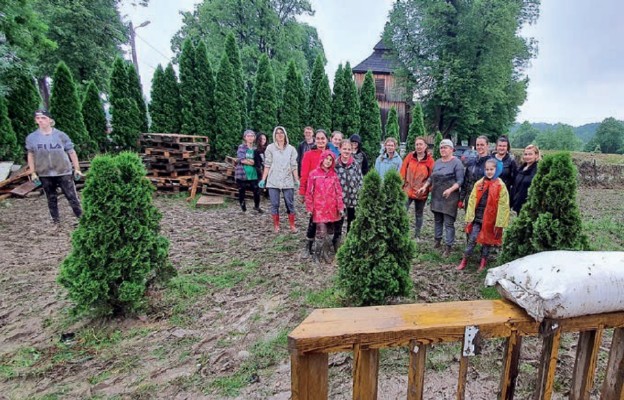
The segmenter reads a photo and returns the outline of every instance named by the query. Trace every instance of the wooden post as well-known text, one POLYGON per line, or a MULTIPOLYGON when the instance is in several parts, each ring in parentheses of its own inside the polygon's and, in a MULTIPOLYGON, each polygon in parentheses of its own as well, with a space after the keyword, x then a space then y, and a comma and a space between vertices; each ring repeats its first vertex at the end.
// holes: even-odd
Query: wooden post
POLYGON ((301 355, 293 352, 291 355, 291 390, 292 400, 326 400, 328 397, 328 355, 325 353, 313 353, 301 355))
POLYGON ((595 370, 601 341, 603 332, 603 328, 598 328, 600 329, 581 332, 579 337, 575 362, 572 379, 571 388, 569 400, 589 400, 591 391, 593 387, 595 370))
POLYGON ((423 400, 424 382, 426 363, 426 356, 429 345, 419 343, 413 340, 410 343, 410 363, 408 375, 408 387, 407 400, 423 400))
POLYGON ((498 398, 500 400, 512 400, 514 397, 516 381, 518 374, 518 366, 522 342, 522 338, 515 329, 506 340, 505 351, 503 358, 503 370, 501 375, 500 390, 498 398))
POLYGON ((465 400, 465 393, 467 374, 468 369, 469 361, 468 357, 462 355, 460 359, 459 371, 458 384, 457 395, 456 400, 465 400))
POLYGON ((552 396, 553 387, 559 348, 561 333, 560 326, 558 321, 548 320, 544 320, 542 326, 543 344, 538 375, 536 390, 534 400, 550 400, 552 396))
POLYGON ((358 344, 354 346, 353 384, 353 400, 377 400, 378 373, 379 359, 379 349, 364 349, 358 344))
POLYGON ((621 372, 624 371, 624 328, 618 328, 614 330, 607 368, 601 395, 601 399, 608 400, 617 399, 621 400, 624 399, 624 374, 621 372))

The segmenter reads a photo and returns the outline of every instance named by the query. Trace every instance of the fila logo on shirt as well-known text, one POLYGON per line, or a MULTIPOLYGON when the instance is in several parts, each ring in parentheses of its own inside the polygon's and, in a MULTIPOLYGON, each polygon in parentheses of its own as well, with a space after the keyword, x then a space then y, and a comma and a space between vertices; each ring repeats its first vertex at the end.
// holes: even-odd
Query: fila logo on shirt
POLYGON ((62 149, 62 148, 61 144, 57 144, 59 143, 55 144, 37 144, 37 149, 40 150, 53 150, 62 149))

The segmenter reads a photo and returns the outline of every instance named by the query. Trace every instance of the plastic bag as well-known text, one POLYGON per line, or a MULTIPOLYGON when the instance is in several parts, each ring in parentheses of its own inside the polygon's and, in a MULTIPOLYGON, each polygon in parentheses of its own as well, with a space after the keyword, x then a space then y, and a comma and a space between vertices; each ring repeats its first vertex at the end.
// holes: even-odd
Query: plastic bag
POLYGON ((485 286, 496 286, 499 293, 505 298, 517 304, 538 321, 548 318, 556 319, 624 310, 624 252, 550 251, 528 256, 489 270, 485 280, 485 286))

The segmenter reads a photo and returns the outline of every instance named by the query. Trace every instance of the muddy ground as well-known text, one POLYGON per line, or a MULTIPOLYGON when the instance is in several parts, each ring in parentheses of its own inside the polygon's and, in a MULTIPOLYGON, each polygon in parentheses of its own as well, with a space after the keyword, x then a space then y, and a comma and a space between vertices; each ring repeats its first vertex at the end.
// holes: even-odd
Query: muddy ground
MULTIPOLYGON (((44 196, 0 202, 0 399, 290 399, 290 369, 285 336, 316 307, 340 306, 340 300, 332 287, 336 266, 302 260, 299 255, 305 233, 276 235, 271 232, 269 214, 244 213, 233 203, 211 210, 195 210, 180 196, 158 196, 154 201, 163 214, 162 230, 171 242, 170 257, 180 275, 166 287, 150 290, 148 311, 141 315, 126 319, 96 320, 72 317, 64 289, 55 282, 59 264, 69 252, 73 218, 65 200, 61 199, 62 229, 56 233, 50 225, 44 196)), ((461 252, 458 246, 449 260, 442 259, 429 242, 420 244, 412 274, 415 284, 413 296, 395 302, 431 302, 478 299, 490 294, 482 288, 483 275, 477 275, 474 266, 462 274, 455 271, 461 252)), ((624 192, 620 189, 580 189, 579 196, 582 213, 596 249, 624 250, 624 192)), ((426 387, 427 399, 454 399, 460 346, 439 344, 429 353, 426 387)), ((488 342, 482 355, 471 360, 467 399, 494 399, 497 391, 502 342, 488 342)), ((404 348, 382 351, 379 385, 379 399, 401 399, 406 397, 408 356, 404 348)), ((351 356, 345 353, 330 356, 330 399, 351 399, 351 356)), ((537 369, 540 343, 536 340, 525 340, 516 399, 529 399, 537 369)), ((576 343, 574 336, 563 338, 555 398, 566 398, 576 343)), ((432 223, 430 213, 426 213, 425 237, 432 238, 432 223)), ((606 335, 599 363, 604 366, 610 337, 606 335)))

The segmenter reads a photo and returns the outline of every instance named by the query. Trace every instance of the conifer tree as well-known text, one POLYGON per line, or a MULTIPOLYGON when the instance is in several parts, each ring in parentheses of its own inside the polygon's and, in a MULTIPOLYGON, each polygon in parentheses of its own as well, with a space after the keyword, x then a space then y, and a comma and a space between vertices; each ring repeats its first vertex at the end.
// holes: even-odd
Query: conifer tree
POLYGON ((273 72, 267 55, 263 54, 260 58, 254 86, 254 91, 252 100, 251 127, 256 131, 271 132, 276 125, 277 119, 277 106, 275 90, 275 82, 273 72))
POLYGON ((324 75, 323 57, 319 54, 316 58, 313 66, 310 78, 309 86, 307 91, 305 113, 304 117, 305 125, 312 125, 315 129, 319 128, 313 124, 313 118, 312 116, 317 99, 317 93, 319 92, 319 88, 324 75))
POLYGON ((92 141, 86 129, 81 112, 81 105, 73 78, 69 69, 64 62, 60 62, 56 68, 53 77, 53 84, 51 92, 50 105, 50 112, 56 123, 55 127, 64 132, 69 136, 74 144, 76 150, 80 157, 84 157, 95 154, 96 150, 95 142, 92 141))
POLYGON ((440 143, 443 139, 442 133, 438 131, 434 139, 434 141, 433 156, 435 160, 441 158, 440 147, 440 143))
POLYGON ((587 237, 583 232, 581 219, 576 198, 577 192, 577 170, 573 164, 570 154, 566 152, 545 156, 543 160, 539 162, 537 171, 529 189, 527 201, 522 208, 520 214, 506 231, 503 244, 501 262, 508 262, 529 255, 544 251, 559 250, 588 250, 589 246, 587 237))
POLYGON ((245 87, 245 81, 243 77, 242 63, 239 48, 237 44, 233 33, 231 31, 226 38, 225 51, 229 59, 231 65, 234 82, 235 94, 234 94, 239 106, 239 114, 241 119, 240 132, 244 131, 248 127, 247 102, 247 93, 245 87))
POLYGON ((14 83, 11 90, 6 97, 8 104, 8 113, 17 141, 19 148, 19 152, 15 155, 21 160, 23 156, 23 149, 27 135, 37 129, 37 125, 34 119, 34 111, 41 107, 42 101, 39 92, 35 84, 34 78, 28 74, 22 73, 14 77, 14 83))
POLYGON ((12 127, 8 114, 7 101, 0 95, 0 161, 11 161, 20 162, 22 158, 18 156, 19 148, 16 135, 12 127))
MULTIPOLYGON (((307 92, 305 84, 301 72, 297 70, 296 90, 297 98, 299 99, 300 113, 300 129, 296 132, 292 132, 296 135, 293 138, 293 143, 297 143, 301 142, 304 138, 303 132, 303 128, 308 125, 308 121, 306 116, 307 110, 307 92)), ((289 141, 291 136, 289 131, 289 141)))
POLYGON ((398 114, 396 108, 392 106, 388 114, 386 125, 386 137, 392 137, 400 141, 399 133, 399 129, 398 114))
POLYGON ((374 305, 383 304, 389 297, 403 294, 404 283, 397 280, 397 261, 390 252, 386 238, 387 230, 384 212, 386 196, 381 187, 381 180, 379 175, 375 170, 371 170, 364 178, 364 184, 359 196, 358 206, 356 210, 356 217, 344 243, 337 252, 338 270, 338 283, 344 290, 354 305, 374 305))
POLYGON ((416 103, 412 108, 412 121, 409 128, 406 144, 407 148, 407 152, 411 152, 415 151, 415 139, 418 137, 424 137, 426 134, 424 126, 423 114, 422 109, 420 103, 416 103))
POLYGON ((380 109, 376 99, 374 79, 370 69, 366 74, 360 92, 360 135, 362 139, 362 147, 366 154, 374 159, 379 154, 382 130, 381 123, 380 109))
POLYGON ((113 144, 119 149, 135 149, 137 146, 137 142, 141 129, 142 120, 141 122, 140 112, 135 100, 129 95, 130 91, 129 85, 128 72, 125 61, 118 57, 114 62, 109 85, 110 95, 110 105, 112 133, 113 144))
POLYGON ((313 97, 314 99, 310 106, 310 113, 309 122, 316 130, 320 128, 329 131, 332 123, 332 114, 331 107, 332 101, 331 96, 331 92, 327 75, 323 72, 320 83, 317 87, 317 91, 313 97))
POLYGON ((194 135, 198 134, 198 130, 201 123, 198 118, 195 107, 196 101, 196 95, 197 83, 195 73, 196 69, 195 64, 195 47, 189 38, 183 44, 179 62, 180 91, 181 111, 181 133, 185 134, 194 135))
POLYGON ((340 63, 335 73, 334 78, 332 102, 332 130, 343 131, 344 122, 344 108, 345 86, 343 68, 342 63, 340 63))
POLYGON ((357 87, 353 78, 352 70, 349 62, 347 62, 343 71, 343 81, 345 85, 344 106, 343 128, 342 132, 346 135, 350 135, 359 132, 360 122, 360 111, 357 87))
POLYGON ((140 132, 148 132, 148 123, 147 108, 143 94, 141 84, 135 66, 131 63, 126 63, 128 82, 129 94, 128 92, 127 97, 135 101, 136 104, 139 111, 140 127, 140 132))
POLYGON ((295 64, 292 60, 288 64, 282 98, 282 103, 279 120, 279 124, 285 127, 289 137, 290 144, 296 144, 300 141, 301 133, 303 127, 301 118, 304 104, 300 103, 300 99, 298 93, 299 87, 299 83, 304 84, 301 82, 297 82, 301 79, 295 64))
POLYGON ((112 102, 117 99, 127 98, 129 92, 127 70, 125 66, 126 62, 122 58, 118 57, 114 61, 109 82, 109 101, 112 102))
POLYGON ((233 155, 237 146, 240 141, 242 133, 240 130, 240 108, 235 95, 235 82, 231 65, 228 57, 225 52, 221 59, 216 81, 215 95, 216 113, 216 136, 214 146, 216 159, 221 159, 229 155, 233 155))
POLYGON ((70 299, 74 302, 77 311, 105 315, 120 315, 140 310, 145 304, 145 292, 152 281, 164 281, 175 275, 175 270, 168 259, 169 241, 159 233, 161 214, 153 203, 152 195, 154 188, 145 177, 146 171, 138 154, 125 152, 116 156, 102 155, 95 158, 92 162, 82 194, 84 213, 77 228, 72 234, 72 250, 60 267, 58 282, 67 289, 70 299))
POLYGON ((91 140, 96 144, 96 149, 100 152, 105 152, 108 146, 107 125, 106 117, 98 88, 94 82, 90 81, 87 85, 82 104, 82 108, 81 111, 85 125, 85 127, 91 140))
POLYGON ((195 109, 198 116, 198 134, 209 137, 212 142, 215 138, 214 135, 215 113, 214 95, 215 85, 215 80, 213 70, 208 58, 207 48, 205 44, 202 40, 196 48, 195 55, 195 68, 196 90, 195 109))
POLYGON ((175 72, 171 63, 169 63, 163 72, 161 65, 157 68, 153 78, 150 108, 150 115, 152 119, 150 130, 156 133, 180 133, 180 99, 179 86, 175 72))

